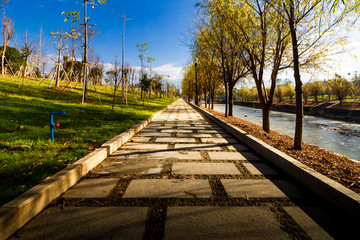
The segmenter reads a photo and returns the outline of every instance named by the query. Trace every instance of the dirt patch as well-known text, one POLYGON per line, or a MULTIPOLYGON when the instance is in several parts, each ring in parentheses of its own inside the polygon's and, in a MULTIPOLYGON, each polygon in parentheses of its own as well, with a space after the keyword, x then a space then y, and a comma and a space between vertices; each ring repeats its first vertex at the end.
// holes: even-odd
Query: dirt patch
POLYGON ((242 129, 255 137, 260 139, 270 145, 292 157, 322 174, 340 183, 346 187, 360 194, 360 163, 353 162, 346 157, 340 156, 332 152, 314 145, 303 142, 303 150, 293 150, 293 143, 294 139, 292 137, 279 133, 275 131, 271 131, 269 134, 262 130, 261 126, 251 123, 239 118, 233 117, 229 117, 225 118, 223 113, 214 110, 202 108, 223 120, 242 129))

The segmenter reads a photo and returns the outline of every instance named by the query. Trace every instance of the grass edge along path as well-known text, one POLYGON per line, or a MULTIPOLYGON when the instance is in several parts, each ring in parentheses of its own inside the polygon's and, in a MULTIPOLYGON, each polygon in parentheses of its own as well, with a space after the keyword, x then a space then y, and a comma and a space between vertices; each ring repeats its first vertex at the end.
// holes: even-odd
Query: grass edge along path
POLYGON ((238 127, 246 132, 270 145, 271 146, 283 152, 318 172, 332 179, 357 193, 360 193, 360 163, 353 162, 346 157, 342 156, 330 151, 308 143, 303 142, 303 150, 293 150, 293 137, 271 130, 269 134, 262 130, 261 126, 257 125, 236 117, 225 117, 223 113, 208 108, 200 107, 224 121, 238 127))
POLYGON ((62 93, 62 98, 55 100, 63 89, 49 88, 50 80, 36 79, 26 79, 23 88, 18 88, 18 77, 0 77, 0 207, 37 184, 44 179, 52 175, 81 158, 110 139, 123 132, 177 100, 173 98, 156 98, 146 99, 144 104, 140 100, 139 92, 137 97, 129 93, 129 103, 127 108, 121 99, 119 91, 113 114, 111 110, 112 98, 112 91, 109 86, 96 86, 102 102, 98 102, 96 93, 89 91, 89 103, 81 105, 82 90, 80 84, 72 89, 68 88, 62 93), (60 121, 61 127, 55 129, 55 142, 50 142, 49 115, 51 111, 65 111, 66 115, 58 115, 54 116, 54 122, 60 121))

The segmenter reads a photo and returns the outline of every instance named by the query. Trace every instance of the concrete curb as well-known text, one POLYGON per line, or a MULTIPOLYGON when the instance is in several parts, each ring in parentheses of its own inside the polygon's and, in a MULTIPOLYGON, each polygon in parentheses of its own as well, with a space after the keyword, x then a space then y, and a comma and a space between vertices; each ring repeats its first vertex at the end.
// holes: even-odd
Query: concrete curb
POLYGON ((340 209, 355 217, 360 219, 360 195, 340 184, 314 170, 282 152, 274 148, 262 141, 256 138, 242 130, 218 118, 212 114, 190 103, 191 106, 196 110, 214 121, 239 140, 277 166, 301 184, 312 191, 320 197, 336 206, 340 209))
POLYGON ((96 149, 70 166, 69 166, 50 177, 44 180, 40 183, 0 208, 0 239, 6 239, 14 233, 39 213, 52 201, 58 197, 79 181, 85 175, 126 142, 134 135, 145 127, 162 113, 177 102, 177 101, 159 111, 140 123, 134 126, 105 143, 99 148, 96 149))

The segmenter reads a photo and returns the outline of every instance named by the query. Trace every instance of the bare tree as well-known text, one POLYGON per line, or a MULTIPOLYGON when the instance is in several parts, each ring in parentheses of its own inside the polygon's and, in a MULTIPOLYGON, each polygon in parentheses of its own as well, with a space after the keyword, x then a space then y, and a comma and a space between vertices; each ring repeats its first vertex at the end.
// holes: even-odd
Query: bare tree
POLYGON ((146 60, 149 65, 149 71, 150 75, 149 75, 150 77, 148 78, 152 80, 151 81, 149 91, 149 98, 151 98, 152 86, 153 85, 152 70, 151 64, 155 61, 155 58, 153 57, 147 57, 147 59, 146 60))
POLYGON ((112 65, 112 69, 111 71, 113 75, 114 87, 113 97, 112 106, 112 113, 113 115, 114 106, 116 97, 116 93, 119 83, 119 77, 121 69, 118 62, 117 56, 116 55, 115 61, 112 65))
POLYGON ((36 63, 36 65, 39 72, 41 68, 41 66, 44 62, 43 48, 44 44, 43 39, 43 28, 41 25, 39 36, 39 42, 37 51, 35 59, 36 63))
POLYGON ((14 25, 11 19, 6 16, 5 12, 4 11, 3 28, 3 42, 2 61, 2 76, 6 75, 5 74, 5 55, 7 46, 12 38, 13 38, 14 32, 14 25))
POLYGON ((33 41, 29 41, 27 32, 27 30, 23 39, 23 43, 24 45, 21 50, 21 54, 23 59, 22 73, 22 77, 25 77, 27 68, 28 68, 28 63, 29 59, 34 52, 36 48, 36 46, 34 42, 33 41))
MULTIPOLYGON (((82 104, 83 104, 88 101, 87 100, 87 85, 89 70, 88 58, 89 40, 89 23, 88 25, 89 18, 87 15, 87 6, 88 4, 92 5, 92 8, 95 8, 95 0, 83 0, 84 12, 84 17, 82 22, 80 19, 80 12, 78 11, 74 11, 64 12, 62 13, 66 15, 65 19, 66 23, 70 18, 73 23, 78 21, 82 23, 83 24, 84 32, 83 59, 83 87, 82 104)), ((108 1, 104 0, 99 0, 97 1, 101 4, 104 4, 108 1)))
POLYGON ((66 40, 69 38, 73 38, 74 39, 78 38, 79 34, 80 33, 77 33, 75 29, 71 29, 71 33, 65 32, 61 29, 60 29, 56 32, 51 32, 51 36, 56 39, 57 39, 57 43, 55 43, 53 44, 54 48, 58 51, 58 56, 56 68, 55 73, 56 84, 54 85, 57 87, 59 87, 60 80, 61 66, 61 60, 62 52, 65 48, 66 44, 66 40))
MULTIPOLYGON (((20 67, 19 75, 23 76, 22 77, 22 82, 20 79, 19 82, 19 87, 20 89, 20 86, 23 91, 24 80, 28 66, 28 61, 30 57, 34 52, 36 48, 36 46, 33 41, 29 41, 27 31, 26 31, 23 41, 24 45, 21 50, 21 55, 23 60, 23 64, 21 68, 20 67)), ((31 75, 31 68, 29 72, 31 75)))

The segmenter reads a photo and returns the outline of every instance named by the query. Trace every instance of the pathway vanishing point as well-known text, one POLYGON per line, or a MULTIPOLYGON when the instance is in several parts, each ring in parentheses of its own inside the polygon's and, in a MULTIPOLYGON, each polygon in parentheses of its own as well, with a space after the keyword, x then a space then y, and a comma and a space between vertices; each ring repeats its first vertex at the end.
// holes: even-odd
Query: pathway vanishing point
POLYGON ((171 107, 99 165, 76 185, 51 204, 35 218, 13 235, 11 239, 179 239, 325 239, 339 238, 350 232, 342 226, 343 220, 328 211, 329 207, 314 195, 293 181, 285 174, 242 144, 214 123, 204 118, 182 99, 171 107))

